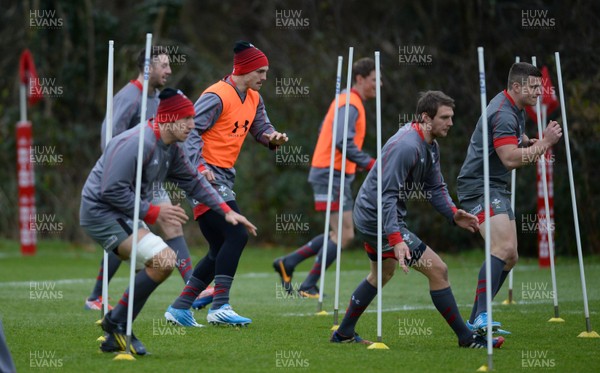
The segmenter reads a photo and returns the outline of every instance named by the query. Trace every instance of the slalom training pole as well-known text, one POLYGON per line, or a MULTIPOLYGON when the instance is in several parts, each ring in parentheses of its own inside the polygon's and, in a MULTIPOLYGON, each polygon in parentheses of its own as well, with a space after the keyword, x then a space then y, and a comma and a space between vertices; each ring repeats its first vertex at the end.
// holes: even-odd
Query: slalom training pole
POLYGON ((563 129, 568 167, 569 182, 571 194, 572 208, 574 220, 577 247, 581 281, 582 287, 586 327, 586 331, 579 334, 578 337, 587 338, 600 338, 599 334, 592 330, 589 313, 586 282, 584 270, 580 231, 576 198, 573 174, 572 163, 567 120, 563 86, 562 75, 559 52, 555 52, 555 58, 558 77, 558 81, 560 97, 561 112, 563 124, 563 129))
MULTIPOLYGON (((339 301, 339 287, 340 275, 341 249, 343 226, 343 210, 344 202, 345 180, 346 159, 347 143, 350 101, 352 78, 353 47, 349 47, 346 96, 343 136, 341 168, 339 195, 338 226, 336 262, 334 309, 334 326, 338 325, 339 301)), ((319 291, 323 292, 322 287, 319 291)))
MULTIPOLYGON (((547 321, 551 322, 564 322, 564 319, 560 318, 557 291, 554 257, 554 252, 553 231, 551 227, 550 212, 548 194, 546 159, 546 155, 545 153, 537 161, 541 162, 542 178, 542 183, 544 198, 546 220, 545 229, 546 229, 548 246, 551 268, 551 276, 553 291, 554 316, 547 321)), ((536 105, 538 136, 541 141, 543 135, 540 100, 541 102, 541 96, 539 96, 536 105)), ((535 56, 532 56, 532 65, 537 67, 537 61, 535 56)))
MULTIPOLYGON (((516 190, 516 169, 511 170, 511 208, 514 214, 515 212, 515 202, 516 198, 515 194, 516 190)), ((509 272, 508 285, 508 296, 507 300, 503 301, 502 304, 508 305, 516 303, 513 298, 513 269, 509 272)), ((515 59, 515 63, 520 63, 520 57, 516 55, 515 59)))
POLYGON ((132 248, 130 258, 130 268, 129 291, 127 314, 127 325, 126 330, 127 340, 125 352, 116 356, 114 360, 136 360, 131 353, 131 343, 133 315, 133 304, 135 289, 136 260, 138 241, 138 234, 139 214, 141 199, 142 167, 144 138, 146 117, 148 85, 150 62, 150 57, 152 38, 152 34, 146 33, 146 40, 143 88, 142 92, 141 117, 139 127, 139 136, 137 160, 135 188, 134 217, 133 215, 133 235, 132 248))
POLYGON ((381 83, 380 60, 380 52, 376 50, 375 55, 376 87, 376 114, 377 156, 376 166, 377 178, 377 342, 370 345, 367 349, 389 349, 389 347, 382 342, 382 260, 382 246, 383 248, 382 238, 382 182, 381 133, 381 83))
MULTIPOLYGON (((110 39, 108 46, 109 47, 108 62, 107 90, 106 115, 105 149, 112 137, 113 115, 113 92, 114 70, 114 41, 110 39)), ((102 292, 102 305, 101 318, 108 313, 108 252, 103 251, 103 269, 102 292)))
POLYGON ((477 47, 478 55, 479 75, 480 91, 483 144, 483 161, 484 183, 485 241, 486 301, 487 317, 487 349, 488 355, 487 364, 479 368, 479 371, 488 371, 493 370, 493 349, 492 322, 493 318, 492 309, 491 265, 491 254, 490 197, 489 174, 489 155, 487 109, 487 104, 484 61, 484 47, 477 47))
POLYGON ((336 79, 335 102, 335 108, 332 126, 332 139, 329 171, 328 188, 325 224, 323 238, 321 265, 321 272, 319 298, 318 304, 317 315, 327 315, 327 312, 323 310, 323 290, 325 286, 326 262, 326 250, 329 237, 332 196, 334 170, 337 128, 339 101, 341 82, 343 56, 338 56, 336 79))

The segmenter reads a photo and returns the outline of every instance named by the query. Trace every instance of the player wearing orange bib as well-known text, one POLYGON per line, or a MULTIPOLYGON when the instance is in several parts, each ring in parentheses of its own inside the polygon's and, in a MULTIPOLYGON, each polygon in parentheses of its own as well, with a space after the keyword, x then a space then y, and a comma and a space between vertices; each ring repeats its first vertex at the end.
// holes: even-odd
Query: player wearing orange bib
MULTIPOLYGON (((267 76, 268 62, 265 54, 248 42, 237 42, 234 48, 234 68, 232 73, 205 90, 195 104, 196 115, 194 119, 196 127, 186 142, 186 150, 193 164, 204 174, 228 205, 235 211, 240 211, 235 199, 233 188, 236 172, 234 166, 246 136, 251 133, 255 140, 273 150, 288 141, 286 134, 277 132, 271 124, 266 112, 264 103, 258 92, 267 76)), ((170 321, 183 326, 199 326, 189 309, 196 297, 215 279, 213 303, 206 320, 212 324, 246 325, 251 323, 251 319, 238 315, 229 304, 229 293, 239 260, 248 238, 248 234, 242 225, 232 226, 206 205, 193 201, 194 216, 203 234, 209 243, 209 252, 195 267, 192 276, 177 299, 167 310, 165 317, 170 321)))
MULTIPOLYGON (((273 262, 274 270, 280 274, 283 288, 291 293, 294 289, 291 282, 293 272, 297 264, 317 254, 317 259, 307 277, 298 288, 299 294, 304 297, 318 298, 319 291, 316 285, 321 273, 322 250, 326 250, 326 268, 332 264, 336 257, 339 211, 342 210, 342 248, 348 247, 354 236, 354 227, 352 217, 353 200, 351 186, 358 168, 369 170, 376 161, 362 149, 366 131, 366 116, 363 102, 375 97, 376 84, 375 77, 375 62, 369 58, 362 58, 353 63, 352 71, 354 82, 350 92, 350 105, 348 111, 348 128, 346 152, 347 156, 345 172, 345 190, 343 198, 343 206, 339 207, 339 198, 341 175, 344 122, 346 113, 345 106, 347 91, 342 92, 339 98, 338 117, 336 136, 336 149, 334 163, 334 176, 331 209, 331 231, 326 245, 323 249, 323 234, 316 236, 303 246, 292 253, 273 262)), ((332 130, 335 109, 335 100, 330 106, 321 126, 318 140, 314 153, 308 179, 314 191, 315 207, 316 211, 326 211, 329 176, 329 170, 331 162, 332 130)))

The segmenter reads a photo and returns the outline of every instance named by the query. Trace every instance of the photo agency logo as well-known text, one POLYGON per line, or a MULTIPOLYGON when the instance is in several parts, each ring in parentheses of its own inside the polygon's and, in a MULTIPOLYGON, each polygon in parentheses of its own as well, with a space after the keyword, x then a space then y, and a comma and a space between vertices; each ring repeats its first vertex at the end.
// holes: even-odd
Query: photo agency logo
POLYGON ((42 96, 49 97, 62 97, 64 93, 63 86, 58 84, 56 78, 51 78, 40 77, 36 78, 29 78, 28 91, 28 95, 32 97, 38 97, 42 96))
POLYGON ((55 234, 59 234, 63 232, 64 228, 64 223, 58 220, 56 214, 34 214, 29 216, 29 228, 31 231, 35 231, 39 233, 55 234))
MULTIPOLYGON (((547 152, 544 157, 539 156, 534 154, 524 153, 522 155, 522 162, 528 164, 538 163, 538 168, 541 175, 541 171, 542 173, 541 167, 543 163, 547 165, 551 165, 555 163, 556 158, 554 154, 555 153, 547 152)), ((552 173, 552 168, 547 168, 546 173, 548 174, 552 173)), ((540 180, 540 188, 542 187, 540 180)), ((550 176, 551 179, 551 175, 550 176)))
POLYGON ((186 201, 187 197, 187 193, 183 190, 179 188, 179 184, 177 182, 167 181, 162 182, 153 182, 151 185, 151 198, 154 205, 161 203, 166 203, 170 202, 175 204, 186 201))
POLYGON ((530 30, 534 29, 538 29, 542 30, 547 29, 556 29, 556 19, 549 16, 549 11, 542 9, 521 9, 521 28, 530 30))
POLYGON ((186 335, 186 327, 176 326, 169 321, 164 318, 152 318, 152 335, 157 336, 186 335))
POLYGON ((154 56, 152 58, 151 63, 159 63, 163 62, 160 56, 165 54, 168 58, 169 65, 182 65, 186 63, 188 58, 187 54, 181 50, 180 46, 176 45, 167 45, 165 46, 153 46, 152 48, 154 56))
POLYGON ((32 281, 30 284, 29 296, 30 300, 63 300, 63 290, 56 290, 56 282, 51 281, 37 282, 32 281))
POLYGON ((522 300, 548 300, 554 298, 554 291, 549 289, 549 284, 546 282, 523 282, 522 285, 522 292, 521 296, 522 300))
POLYGON ((303 298, 299 293, 301 283, 296 282, 291 282, 289 287, 285 287, 281 282, 275 282, 275 299, 281 300, 296 299, 301 299, 303 298))
POLYGON ((64 364, 63 359, 56 356, 56 351, 41 350, 37 350, 31 351, 30 349, 29 356, 29 368, 62 368, 64 364))
POLYGON ((302 351, 294 350, 279 350, 275 352, 275 368, 309 368, 310 364, 308 359, 303 357, 302 351))
POLYGON ((423 45, 399 45, 399 64, 406 66, 431 66, 433 62, 433 55, 427 51, 427 46, 423 45))
POLYGON ((550 358, 550 354, 548 350, 521 350, 521 368, 556 368, 556 363, 554 358, 550 358))
POLYGON ((276 78, 275 85, 276 95, 283 98, 305 98, 309 97, 310 91, 310 87, 304 84, 303 83, 303 78, 281 77, 283 78, 276 78))
POLYGON ((63 163, 63 155, 58 152, 56 146, 37 145, 37 146, 30 146, 29 159, 30 163, 40 166, 54 166, 59 165, 63 163))
POLYGON ((400 128, 406 125, 414 122, 418 123, 422 123, 423 122, 421 114, 409 113, 399 113, 398 120, 398 124, 399 128, 400 128))
POLYGON ((398 318, 399 336, 432 336, 432 327, 428 326, 425 326, 425 319, 419 318, 398 318))
POLYGON ((276 233, 285 234, 283 233, 300 234, 305 234, 309 233, 309 223, 303 220, 303 214, 288 214, 285 213, 281 214, 276 214, 275 219, 275 229, 276 233))
MULTIPOLYGON (((546 233, 548 226, 545 212, 540 214, 521 214, 521 233, 537 233, 539 232, 546 233)), ((551 232, 555 232, 555 224, 553 219, 551 218, 549 227, 551 232)))
POLYGON ((64 23, 62 18, 57 16, 57 11, 54 9, 49 10, 43 9, 30 9, 29 14, 29 25, 31 28, 42 29, 58 29, 63 27, 64 23))
POLYGON ((310 22, 309 18, 302 16, 302 10, 290 9, 275 9, 275 22, 276 28, 281 29, 293 29, 291 30, 308 29, 310 26, 310 22))
POLYGON ((277 147, 275 151, 275 156, 276 164, 282 166, 304 166, 308 167, 310 164, 310 158, 308 153, 304 152, 302 146, 288 145, 282 145, 277 147))
MULTIPOLYGON (((432 191, 426 190, 425 183, 421 182, 406 182, 399 186, 399 197, 401 200, 408 201, 426 202, 430 200, 432 196, 432 191)), ((426 159, 425 158, 421 158, 421 162, 425 163, 426 159)))

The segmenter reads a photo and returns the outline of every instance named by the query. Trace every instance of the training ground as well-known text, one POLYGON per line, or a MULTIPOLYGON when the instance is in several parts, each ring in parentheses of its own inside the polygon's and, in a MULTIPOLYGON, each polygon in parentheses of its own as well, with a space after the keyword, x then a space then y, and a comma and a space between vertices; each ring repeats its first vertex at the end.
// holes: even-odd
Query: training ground
MULTIPOLYGON (((459 349, 454 335, 431 303, 426 278, 413 270, 406 276, 399 271, 383 291, 383 340, 390 350, 368 350, 362 345, 335 345, 328 342, 333 316, 316 316, 317 300, 287 297, 281 290, 278 277, 271 267, 272 260, 293 248, 263 249, 249 246, 244 253, 231 292, 232 305, 237 312, 254 320, 249 327, 239 328, 208 326, 197 329, 173 327, 164 321, 163 312, 181 291, 183 283, 177 271, 152 295, 134 325, 135 335, 144 342, 151 355, 139 357, 134 361, 113 361, 114 355, 99 352, 97 338, 103 333, 95 323, 100 313, 83 309, 84 300, 92 289, 101 257, 100 248, 91 253, 66 242, 41 241, 36 257, 21 257, 17 243, 0 240, 0 312, 7 340, 18 372, 281 372, 285 371, 350 372, 474 372, 487 361, 487 350, 459 349)), ((577 259, 557 257, 556 264, 560 314, 565 323, 548 323, 553 314, 552 287, 549 269, 538 269, 537 260, 522 258, 514 274, 514 294, 517 305, 500 305, 507 295, 507 282, 494 303, 494 318, 511 332, 501 350, 494 350, 494 370, 498 372, 600 372, 600 339, 577 338, 585 328, 582 296, 577 259)), ((439 253, 448 265, 451 284, 463 318, 469 315, 476 279, 483 257, 483 250, 449 256, 439 253)), ((343 252, 340 290, 340 319, 354 287, 367 275, 368 259, 362 251, 343 252)), ((595 331, 600 331, 600 258, 587 256, 585 260, 591 321, 595 331)), ((376 340, 376 300, 356 327, 359 334, 366 339, 376 340)), ((111 304, 115 304, 128 284, 129 263, 121 266, 110 286, 111 304)), ((324 309, 333 311, 335 265, 327 272, 324 309)), ((301 282, 312 264, 312 260, 299 265, 293 281, 301 282)), ((207 248, 192 247, 192 258, 195 265, 207 248)), ((206 325, 206 310, 194 312, 197 321, 206 325)))

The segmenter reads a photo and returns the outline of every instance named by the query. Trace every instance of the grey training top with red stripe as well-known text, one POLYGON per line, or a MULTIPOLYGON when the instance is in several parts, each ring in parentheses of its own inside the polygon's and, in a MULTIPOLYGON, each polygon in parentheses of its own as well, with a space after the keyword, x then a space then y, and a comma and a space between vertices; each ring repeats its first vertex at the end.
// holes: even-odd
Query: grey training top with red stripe
MULTIPOLYGON (((124 132, 110 141, 107 148, 90 173, 83 188, 80 210, 80 225, 92 225, 102 223, 119 218, 132 219, 134 211, 135 184, 139 135, 139 125, 124 132)), ((190 162, 179 143, 165 144, 154 129, 147 125, 144 129, 144 141, 140 217, 152 225, 157 216, 157 207, 151 205, 152 193, 157 191, 163 181, 168 180, 187 193, 187 195, 200 201, 219 213, 224 213, 230 210, 215 190, 190 162), (153 216, 148 216, 150 210, 154 210, 153 216)))
MULTIPOLYGON (((525 127, 524 111, 518 108, 505 90, 498 94, 492 99, 487 107, 488 129, 490 188, 502 190, 508 192, 507 188, 510 172, 503 164, 495 150, 498 147, 509 144, 521 145, 525 127)), ((484 193, 483 170, 483 137, 482 130, 483 126, 481 116, 471 137, 466 157, 457 179, 457 193, 460 200, 478 197, 484 193)))
MULTIPOLYGON (((456 208, 449 194, 440 169, 440 158, 439 147, 436 141, 429 145, 425 140, 420 128, 417 123, 407 123, 394 135, 388 140, 382 149, 381 155, 382 167, 382 191, 383 233, 387 236, 390 247, 403 241, 399 229, 406 226, 405 218, 407 213, 406 201, 416 195, 423 195, 435 209, 452 223, 456 208)), ((379 158, 368 174, 360 189, 355 204, 353 218, 357 229, 366 234, 377 236, 377 172, 376 168, 379 158)))
MULTIPOLYGON (((142 85, 136 80, 132 80, 121 89, 113 98, 113 119, 112 138, 125 131, 138 125, 141 119, 142 89, 142 85)), ((156 114, 159 103, 159 91, 155 90, 153 95, 149 90, 148 94, 146 116, 147 120, 153 118, 156 114)), ((106 137, 106 116, 102 124, 101 141, 101 148, 104 152, 106 137)))

